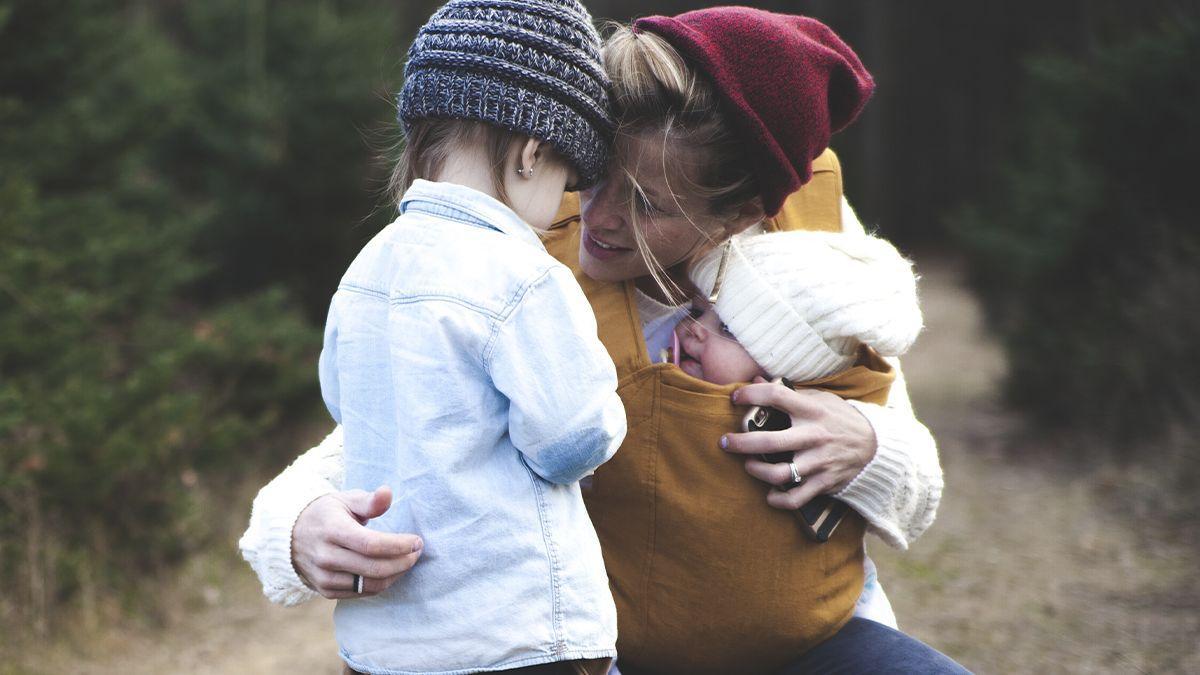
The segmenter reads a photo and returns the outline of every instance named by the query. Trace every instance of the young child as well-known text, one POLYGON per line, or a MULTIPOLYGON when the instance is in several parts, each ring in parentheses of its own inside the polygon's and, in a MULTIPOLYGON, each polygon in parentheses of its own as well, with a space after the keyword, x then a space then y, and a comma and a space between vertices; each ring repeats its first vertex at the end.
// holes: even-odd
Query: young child
MULTIPOLYGON (((702 294, 716 295, 714 304, 701 297, 692 303, 692 315, 676 324, 674 346, 668 350, 672 361, 691 376, 718 384, 749 382, 759 375, 768 379, 783 377, 798 385, 832 378, 861 362, 864 348, 892 358, 908 351, 923 326, 911 264, 889 242, 866 235, 800 231, 743 234, 699 259, 690 268, 691 279, 702 294)), ((873 561, 865 557, 865 584, 855 614, 896 628, 896 618, 879 582, 873 561)))
POLYGON ((347 270, 331 303, 320 366, 321 388, 329 411, 344 428, 345 488, 392 487, 395 502, 385 515, 368 523, 372 529, 419 534, 423 557, 405 576, 379 595, 340 601, 334 615, 341 657, 354 672, 605 672, 615 652, 616 617, 597 538, 581 499, 578 481, 614 454, 627 431, 613 364, 597 337, 596 319, 571 272, 547 254, 535 230, 549 226, 568 184, 580 189, 594 182, 603 168, 611 122, 597 34, 585 9, 576 0, 451 0, 424 25, 410 51, 398 107, 408 143, 397 174, 404 190, 398 218, 367 244, 347 270))

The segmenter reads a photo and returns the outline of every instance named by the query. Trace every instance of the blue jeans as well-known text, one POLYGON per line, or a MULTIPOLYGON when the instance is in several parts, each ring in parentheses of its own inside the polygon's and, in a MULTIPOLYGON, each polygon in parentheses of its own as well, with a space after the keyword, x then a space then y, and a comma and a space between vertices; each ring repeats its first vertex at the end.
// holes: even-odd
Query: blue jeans
POLYGON ((810 673, 830 674, 835 673, 855 674, 866 673, 879 674, 883 673, 932 675, 936 674, 959 675, 970 672, 953 660, 924 643, 901 632, 873 621, 855 617, 835 635, 807 652, 777 675, 800 675, 810 673))
MULTIPOLYGON (((969 671, 933 648, 899 631, 870 620, 856 617, 831 638, 811 649, 776 675, 836 674, 840 673, 850 675, 887 673, 929 675, 969 675, 969 671)), ((623 675, 617 666, 625 669, 624 675, 647 675, 631 664, 617 663, 608 675, 623 675)))

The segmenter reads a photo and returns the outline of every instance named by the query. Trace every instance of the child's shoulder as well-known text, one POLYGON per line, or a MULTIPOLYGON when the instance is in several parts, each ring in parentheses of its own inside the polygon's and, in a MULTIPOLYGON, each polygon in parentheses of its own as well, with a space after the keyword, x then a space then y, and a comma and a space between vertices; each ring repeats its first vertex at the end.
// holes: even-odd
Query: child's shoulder
POLYGON ((505 315, 523 291, 556 268, 567 269, 541 247, 504 233, 471 224, 440 221, 433 223, 405 214, 392 223, 364 248, 347 273, 347 278, 358 271, 371 277, 392 300, 449 299, 459 301, 464 307, 497 317, 505 315))

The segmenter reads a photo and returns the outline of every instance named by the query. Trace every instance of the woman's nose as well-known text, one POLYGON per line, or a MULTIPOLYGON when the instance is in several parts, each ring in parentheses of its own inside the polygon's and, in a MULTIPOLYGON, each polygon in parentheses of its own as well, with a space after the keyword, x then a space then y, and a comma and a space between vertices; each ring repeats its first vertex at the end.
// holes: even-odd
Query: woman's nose
POLYGON ((583 201, 581 212, 582 218, 587 227, 596 230, 619 230, 624 223, 616 182, 608 179, 602 179, 599 183, 581 193, 583 201))

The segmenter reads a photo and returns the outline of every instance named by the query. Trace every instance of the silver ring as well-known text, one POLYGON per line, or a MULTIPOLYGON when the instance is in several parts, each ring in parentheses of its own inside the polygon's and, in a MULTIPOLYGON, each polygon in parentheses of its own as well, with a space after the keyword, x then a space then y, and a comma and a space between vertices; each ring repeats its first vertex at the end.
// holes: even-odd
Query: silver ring
POLYGON ((353 574, 354 586, 354 592, 357 594, 362 594, 364 587, 364 580, 362 576, 357 574, 353 574))
POLYGON ((791 475, 792 484, 794 485, 798 484, 802 482, 803 478, 800 474, 797 467, 794 462, 789 462, 789 467, 791 475))

